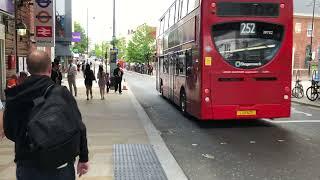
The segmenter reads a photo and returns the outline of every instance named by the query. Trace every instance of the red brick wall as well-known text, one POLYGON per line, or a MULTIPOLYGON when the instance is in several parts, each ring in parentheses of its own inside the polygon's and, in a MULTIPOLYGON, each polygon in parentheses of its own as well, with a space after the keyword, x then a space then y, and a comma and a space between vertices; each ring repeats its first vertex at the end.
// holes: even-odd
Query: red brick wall
MULTIPOLYGON (((305 76, 308 71, 308 67, 305 65, 306 51, 306 47, 311 44, 311 38, 307 36, 308 23, 312 24, 312 17, 300 16, 296 15, 294 18, 293 29, 293 44, 294 52, 293 69, 296 70, 302 70, 303 74, 305 74, 305 76), (300 33, 296 31, 296 25, 297 23, 301 23, 301 31, 300 33)), ((314 59, 317 63, 319 56, 319 52, 318 50, 320 46, 320 18, 316 17, 314 21, 314 25, 313 42, 312 52, 314 53, 314 59)))

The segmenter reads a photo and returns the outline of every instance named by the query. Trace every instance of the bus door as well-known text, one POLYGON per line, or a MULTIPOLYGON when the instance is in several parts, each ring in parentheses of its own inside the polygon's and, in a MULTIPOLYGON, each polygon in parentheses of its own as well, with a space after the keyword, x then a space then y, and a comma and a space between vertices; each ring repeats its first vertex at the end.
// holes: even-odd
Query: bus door
POLYGON ((175 70, 175 59, 174 54, 172 54, 168 56, 170 66, 169 67, 169 99, 174 100, 174 76, 175 72, 174 74, 175 70))
POLYGON ((160 69, 161 65, 160 64, 162 60, 163 62, 163 56, 161 57, 157 57, 156 62, 156 88, 159 92, 160 90, 160 79, 159 81, 160 75, 160 69))

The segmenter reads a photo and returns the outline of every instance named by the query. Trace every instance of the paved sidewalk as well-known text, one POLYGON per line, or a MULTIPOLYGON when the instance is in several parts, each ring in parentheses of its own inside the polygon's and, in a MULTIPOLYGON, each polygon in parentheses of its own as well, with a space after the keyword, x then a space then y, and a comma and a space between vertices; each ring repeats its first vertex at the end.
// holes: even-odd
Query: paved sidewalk
MULTIPOLYGON (((93 100, 86 101, 85 90, 82 77, 78 76, 77 82, 78 86, 78 97, 76 98, 85 123, 87 127, 90 164, 90 169, 89 173, 80 179, 83 180, 110 180, 114 178, 112 153, 113 153, 113 144, 141 144, 152 145, 164 171, 169 179, 176 180, 182 180, 187 179, 179 166, 167 148, 160 136, 158 131, 154 127, 150 120, 143 109, 137 101, 131 91, 123 91, 122 95, 117 94, 112 91, 105 98, 105 100, 100 100, 99 90, 97 85, 95 82, 94 85, 93 92, 94 96, 93 100)), ((15 165, 13 161, 13 144, 7 140, 0 141, 0 180, 15 180, 15 165)), ((67 85, 65 81, 63 85, 67 85)))

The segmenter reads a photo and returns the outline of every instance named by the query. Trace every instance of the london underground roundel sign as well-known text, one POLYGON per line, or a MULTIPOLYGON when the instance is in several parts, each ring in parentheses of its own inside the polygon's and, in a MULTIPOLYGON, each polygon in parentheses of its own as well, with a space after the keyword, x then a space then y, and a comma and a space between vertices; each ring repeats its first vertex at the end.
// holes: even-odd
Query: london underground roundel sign
POLYGON ((47 8, 52 2, 51 0, 36 0, 36 2, 39 6, 43 8, 47 8))

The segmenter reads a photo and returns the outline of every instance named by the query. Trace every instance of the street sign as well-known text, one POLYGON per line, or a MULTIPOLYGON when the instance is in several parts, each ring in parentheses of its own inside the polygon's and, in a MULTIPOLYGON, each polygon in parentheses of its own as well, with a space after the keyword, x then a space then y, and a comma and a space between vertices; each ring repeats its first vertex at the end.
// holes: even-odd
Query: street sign
POLYGON ((53 36, 52 31, 52 27, 50 26, 36 26, 36 36, 39 37, 51 37, 53 36))
POLYGON ((52 2, 51 0, 36 0, 36 2, 38 5, 39 6, 42 8, 48 8, 49 6, 52 2))
POLYGON ((35 32, 35 40, 38 47, 53 47, 54 45, 55 26, 54 7, 54 1, 52 0, 33 0, 34 8, 34 12, 35 32))
POLYGON ((72 42, 81 42, 81 33, 79 32, 73 32, 72 35, 72 42))
POLYGON ((36 17, 37 18, 39 22, 44 23, 44 24, 47 23, 51 20, 52 16, 50 16, 48 12, 44 11, 40 11, 36 17))

